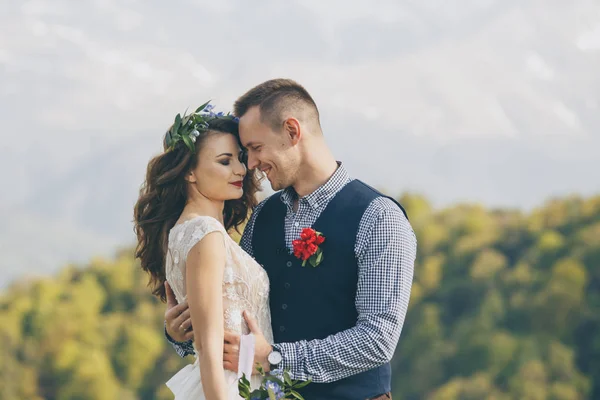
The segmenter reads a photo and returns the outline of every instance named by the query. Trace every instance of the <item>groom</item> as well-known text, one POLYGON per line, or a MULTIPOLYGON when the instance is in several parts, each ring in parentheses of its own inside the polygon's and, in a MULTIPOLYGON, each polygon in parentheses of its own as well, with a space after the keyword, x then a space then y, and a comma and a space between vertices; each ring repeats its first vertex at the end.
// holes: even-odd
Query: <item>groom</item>
MULTIPOLYGON (((327 146, 321 128, 316 103, 304 88, 293 80, 275 79, 256 86, 237 100, 234 106, 234 114, 239 117, 240 138, 248 153, 248 169, 261 169, 277 192, 256 207, 241 239, 240 245, 264 267, 270 277, 270 303, 275 344, 267 343, 252 317, 244 314, 256 338, 256 360, 268 369, 289 369, 292 379, 313 381, 300 392, 308 400, 391 399, 391 360, 400 336, 410 296, 417 242, 404 210, 395 200, 383 195, 360 181, 351 179, 342 163, 337 162, 327 146), (323 258, 315 268, 293 254, 293 241, 299 239, 303 228, 313 228, 326 238, 320 246, 323 258)), ((165 316, 167 337, 182 356, 193 353, 191 342, 183 342, 192 337, 187 304, 176 305, 171 299, 165 316)), ((239 336, 227 333, 224 358, 225 368, 237 372, 239 336)))

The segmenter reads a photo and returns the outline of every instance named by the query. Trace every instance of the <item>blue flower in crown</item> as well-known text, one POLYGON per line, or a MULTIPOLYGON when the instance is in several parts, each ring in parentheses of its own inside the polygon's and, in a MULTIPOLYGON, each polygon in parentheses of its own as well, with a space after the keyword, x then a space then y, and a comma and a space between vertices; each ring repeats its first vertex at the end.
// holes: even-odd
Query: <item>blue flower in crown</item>
POLYGON ((214 105, 211 105, 210 101, 197 108, 195 112, 191 114, 182 116, 178 113, 171 128, 167 131, 165 139, 166 149, 171 151, 180 142, 184 143, 192 153, 196 152, 194 144, 200 135, 208 130, 210 120, 218 118, 226 118, 238 123, 240 119, 228 113, 220 112, 214 113, 214 105))

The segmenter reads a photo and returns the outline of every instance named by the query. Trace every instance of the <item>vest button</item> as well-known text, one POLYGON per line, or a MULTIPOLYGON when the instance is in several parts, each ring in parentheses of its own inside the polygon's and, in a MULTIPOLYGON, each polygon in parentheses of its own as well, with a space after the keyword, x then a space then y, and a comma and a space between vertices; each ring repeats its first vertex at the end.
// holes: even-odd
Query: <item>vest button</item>
POLYGON ((290 288, 290 283, 287 283, 287 281, 284 285, 285 288, 288 289, 290 288))
POLYGON ((290 261, 289 261, 286 263, 287 267, 291 267, 292 266, 292 262, 290 261))
POLYGON ((279 329, 282 333, 283 332, 285 331, 285 327, 284 326, 280 326, 279 329))
POLYGON ((283 304, 282 307, 283 310, 286 310, 288 306, 286 305, 288 304, 283 304))

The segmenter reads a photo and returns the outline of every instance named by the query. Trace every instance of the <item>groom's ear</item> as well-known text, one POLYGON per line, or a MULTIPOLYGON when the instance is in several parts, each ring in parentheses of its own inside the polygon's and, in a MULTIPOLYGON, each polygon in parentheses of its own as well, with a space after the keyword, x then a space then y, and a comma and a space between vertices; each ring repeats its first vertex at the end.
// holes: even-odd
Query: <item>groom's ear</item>
POLYGON ((284 121, 284 132, 290 140, 292 145, 296 145, 299 141, 302 135, 300 123, 296 118, 290 117, 284 121))

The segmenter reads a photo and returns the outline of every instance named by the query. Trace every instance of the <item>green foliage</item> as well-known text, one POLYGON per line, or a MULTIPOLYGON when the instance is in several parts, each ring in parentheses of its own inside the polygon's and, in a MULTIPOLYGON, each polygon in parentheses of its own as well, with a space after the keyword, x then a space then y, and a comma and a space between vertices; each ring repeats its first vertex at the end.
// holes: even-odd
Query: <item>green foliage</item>
MULTIPOLYGON (((600 198, 553 200, 528 215, 517 212, 461 205, 436 212, 424 198, 412 195, 402 199, 417 235, 419 246, 409 310, 393 363, 393 397, 405 400, 451 400, 455 399, 520 400, 524 399, 577 400, 600 397, 600 257, 600 198)), ((0 399, 28 400, 105 399, 173 399, 164 382, 192 359, 180 360, 163 336, 164 305, 150 294, 146 276, 133 259, 132 250, 123 250, 112 260, 95 259, 80 268, 68 265, 53 278, 15 283, 0 295, 0 399)), ((239 234, 232 232, 234 238, 239 241, 239 234)))
POLYGON ((164 382, 189 361, 180 359, 163 337, 164 305, 151 296, 146 284, 147 278, 133 259, 129 250, 113 260, 95 260, 83 268, 66 268, 53 279, 42 279, 27 283, 16 283, 5 292, 0 300, 0 364, 0 399, 54 399, 58 400, 77 399, 111 400, 116 399, 169 399, 163 390, 164 382))
POLYGON ((395 398, 440 400, 465 399, 577 399, 600 398, 600 367, 594 360, 600 359, 600 228, 600 197, 585 200, 577 198, 555 199, 528 215, 502 210, 487 211, 478 206, 460 205, 446 210, 423 212, 428 209, 414 196, 404 196, 409 216, 414 203, 419 217, 411 220, 418 239, 418 255, 410 307, 393 362, 393 392, 395 398))

